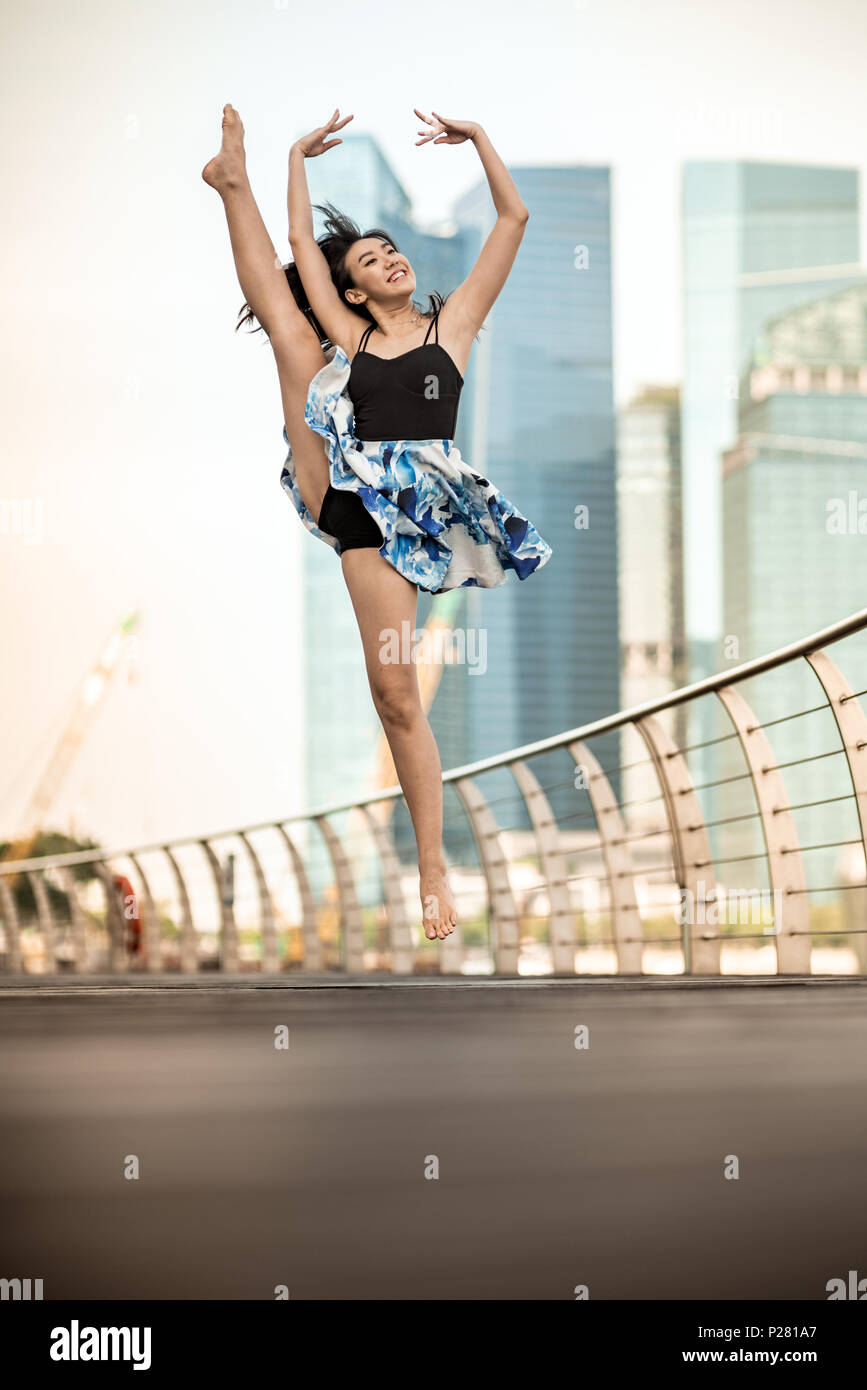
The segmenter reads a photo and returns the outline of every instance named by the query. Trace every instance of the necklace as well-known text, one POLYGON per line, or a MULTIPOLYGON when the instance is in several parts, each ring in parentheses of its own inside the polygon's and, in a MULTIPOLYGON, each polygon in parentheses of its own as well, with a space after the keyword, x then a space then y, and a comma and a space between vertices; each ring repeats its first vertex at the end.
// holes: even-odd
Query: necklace
MULTIPOLYGON (((426 317, 417 310, 415 310, 413 317, 408 321, 413 328, 426 317)), ((378 331, 383 332, 382 328, 377 324, 376 326, 378 331)), ((391 336, 389 333, 385 336, 391 336)))

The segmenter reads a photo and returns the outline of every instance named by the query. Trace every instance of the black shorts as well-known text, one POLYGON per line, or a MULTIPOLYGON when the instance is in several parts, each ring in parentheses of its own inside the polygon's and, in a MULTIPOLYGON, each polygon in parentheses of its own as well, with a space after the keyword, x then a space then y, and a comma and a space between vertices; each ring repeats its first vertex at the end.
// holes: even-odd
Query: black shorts
POLYGON ((359 496, 355 492, 335 488, 329 483, 319 514, 318 528, 338 540, 342 550, 373 547, 379 549, 384 542, 383 534, 376 522, 370 514, 359 496))

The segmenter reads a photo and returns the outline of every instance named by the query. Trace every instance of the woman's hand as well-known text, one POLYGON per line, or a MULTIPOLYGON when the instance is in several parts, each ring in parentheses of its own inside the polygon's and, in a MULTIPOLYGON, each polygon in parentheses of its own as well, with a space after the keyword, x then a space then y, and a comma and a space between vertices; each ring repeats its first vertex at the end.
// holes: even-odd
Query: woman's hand
POLYGON ((337 119, 339 112, 339 107, 334 112, 329 122, 296 141, 293 147, 299 149, 303 154, 305 158, 316 157, 331 148, 342 143, 341 139, 325 139, 331 133, 344 127, 354 116, 350 115, 341 120, 337 119))
POLYGON ((433 119, 426 117, 418 108, 413 108, 416 115, 432 128, 429 132, 418 131, 423 138, 415 142, 417 147, 433 139, 435 143, 457 144, 474 139, 481 129, 478 123, 448 119, 440 116, 436 112, 432 112, 433 119))

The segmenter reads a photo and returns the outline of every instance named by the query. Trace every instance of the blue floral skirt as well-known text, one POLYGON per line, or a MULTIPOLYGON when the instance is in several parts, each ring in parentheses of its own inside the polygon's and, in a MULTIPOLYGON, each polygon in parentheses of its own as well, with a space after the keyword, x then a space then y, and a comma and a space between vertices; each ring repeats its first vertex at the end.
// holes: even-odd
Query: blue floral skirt
MULTIPOLYGON (((547 562, 553 551, 531 524, 489 481, 468 466, 451 440, 427 440, 363 442, 354 436, 354 411, 348 388, 351 362, 339 346, 331 359, 311 381, 305 409, 306 424, 326 441, 332 487, 356 492, 382 532, 383 543, 379 551, 403 576, 434 595, 462 586, 495 587, 504 582, 510 569, 523 581, 547 562)), ((317 527, 298 490, 291 446, 279 479, 306 528, 341 554, 340 541, 317 527)), ((283 440, 290 446, 284 425, 283 440)))

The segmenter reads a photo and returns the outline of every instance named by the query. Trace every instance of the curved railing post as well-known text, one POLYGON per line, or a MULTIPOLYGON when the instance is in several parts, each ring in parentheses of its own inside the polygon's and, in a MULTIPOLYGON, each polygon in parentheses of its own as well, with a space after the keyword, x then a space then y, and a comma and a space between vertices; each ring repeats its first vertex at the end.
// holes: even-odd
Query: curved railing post
POLYGON ((28 871, 27 876, 32 888, 37 910, 37 918, 43 939, 46 964, 50 973, 55 973, 57 969, 57 931, 50 900, 44 880, 42 871, 28 871))
POLYGON ((24 969, 20 935, 20 925, 13 891, 5 876, 0 875, 0 914, 2 914, 6 945, 6 970, 10 973, 22 973, 24 969))
POLYGON ((181 918, 180 929, 180 969, 182 973, 198 973, 198 937, 193 921, 189 897, 185 881, 178 862, 169 846, 163 846, 162 851, 169 863, 177 892, 181 918))
POLYGON ((78 897, 78 884, 71 869, 61 868, 59 874, 67 900, 70 916, 70 927, 74 953, 72 969, 76 973, 85 973, 87 965, 87 938, 86 919, 78 897))
MULTIPOLYGON (((851 687, 827 652, 822 649, 806 654, 806 659, 820 682, 834 716, 844 749, 856 803, 866 874, 867 870, 867 717, 851 687)), ((862 930, 856 953, 863 970, 867 968, 867 892, 855 888, 849 891, 848 902, 854 897, 860 906, 850 915, 861 923, 862 930)))
POLYGON ((129 859, 141 882, 144 925, 143 933, 145 957, 145 970, 149 973, 159 973, 162 969, 162 942, 158 909, 151 890, 148 878, 137 856, 131 853, 129 859))
POLYGON ((809 974, 811 963, 811 941, 809 933, 809 907, 806 895, 806 884, 797 831, 783 777, 766 734, 743 695, 732 687, 725 687, 716 691, 737 733, 751 778, 765 840, 769 877, 774 899, 773 939, 776 945, 778 974, 809 974))
POLYGON ((403 891, 400 863, 396 852, 390 827, 391 821, 384 816, 381 807, 390 815, 391 808, 385 801, 373 806, 365 805, 361 807, 379 856, 382 869, 383 884, 388 925, 392 974, 410 974, 413 968, 412 942, 403 891))
POLYGON ((302 928, 303 952, 302 971, 306 973, 320 973, 323 967, 322 946, 317 930, 315 901, 303 858, 283 824, 277 824, 276 827, 290 855, 299 895, 302 915, 302 928))
POLYGON ((509 879, 507 861, 501 844, 499 828, 484 796, 472 779, 463 776, 453 783, 465 809, 472 830, 486 882, 491 920, 494 966, 497 973, 516 975, 518 971, 519 947, 519 919, 509 879))
POLYGON ((363 917, 349 861, 338 834, 325 815, 317 815, 312 818, 320 829, 331 859, 336 879, 340 908, 343 967, 350 973, 362 973, 364 968, 363 917))
POLYGON ((806 659, 818 678, 835 719, 845 754, 854 792, 865 859, 867 869, 867 718, 850 686, 837 666, 825 651, 819 650, 806 655, 806 659))
POLYGON ((239 965, 238 938, 233 906, 226 893, 225 870, 211 844, 205 839, 198 841, 205 854, 214 882, 219 904, 220 922, 220 968, 223 973, 237 973, 239 965))
POLYGON ((559 830, 547 796, 535 775, 525 762, 519 759, 509 765, 521 793, 533 828, 549 902, 550 914, 550 939, 553 969, 555 973, 575 974, 576 945, 574 916, 567 878, 565 860, 560 847, 559 830))
POLYGON ((576 765, 588 769, 587 789, 597 824, 609 887, 609 895, 618 971, 623 974, 641 974, 643 952, 642 925, 636 899, 631 859, 620 808, 609 781, 599 762, 582 741, 575 741, 568 746, 576 765))
POLYGON ((109 971, 114 972, 121 972, 126 968, 125 928, 123 915, 114 881, 114 875, 110 864, 100 860, 94 867, 103 887, 105 902, 105 921, 109 944, 109 971))
POLYGON ((721 945, 718 933, 705 931, 696 908, 701 901, 715 900, 717 888, 710 843, 699 799, 685 758, 664 726, 656 717, 650 716, 635 721, 634 725, 648 750, 662 795, 670 833, 676 878, 686 909, 682 926, 684 973, 700 975, 719 974, 721 945), (707 892, 706 873, 711 875, 711 896, 707 892))
POLYGON ((256 879, 260 916, 260 930, 262 941, 262 973, 276 973, 280 969, 274 909, 266 877, 258 856, 248 836, 242 830, 237 836, 245 847, 256 879))

